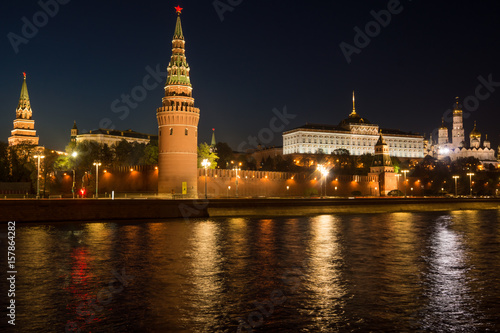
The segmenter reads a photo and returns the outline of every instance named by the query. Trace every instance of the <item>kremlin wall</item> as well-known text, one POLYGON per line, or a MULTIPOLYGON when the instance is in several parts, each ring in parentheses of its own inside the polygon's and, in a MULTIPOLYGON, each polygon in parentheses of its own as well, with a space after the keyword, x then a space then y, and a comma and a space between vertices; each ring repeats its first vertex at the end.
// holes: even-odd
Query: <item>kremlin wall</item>
MULTIPOLYGON (((207 169, 207 198, 224 198, 297 197, 319 197, 325 195, 325 184, 320 177, 307 177, 291 173, 262 171, 248 171, 242 170, 238 172, 238 185, 236 185, 236 171, 227 169, 207 169)), ((158 169, 153 166, 138 166, 131 168, 121 168, 114 170, 107 170, 100 175, 99 182, 99 189, 100 197, 110 198, 113 190, 116 198, 164 197, 165 196, 180 199, 186 197, 179 193, 170 193, 165 195, 157 194, 158 178, 158 169)), ((333 179, 326 179, 326 197, 373 196, 380 196, 380 184, 377 176, 341 175, 333 179)), ((406 184, 407 196, 422 196, 431 184, 422 184, 418 178, 408 177, 406 184)), ((71 197, 72 177, 67 173, 62 179, 61 193, 63 197, 71 197)), ((205 169, 198 169, 197 184, 199 198, 205 198, 205 169)), ((393 187, 404 193, 404 182, 401 178, 393 187)), ((90 198, 95 190, 94 183, 90 181, 90 187, 87 188, 90 198)))

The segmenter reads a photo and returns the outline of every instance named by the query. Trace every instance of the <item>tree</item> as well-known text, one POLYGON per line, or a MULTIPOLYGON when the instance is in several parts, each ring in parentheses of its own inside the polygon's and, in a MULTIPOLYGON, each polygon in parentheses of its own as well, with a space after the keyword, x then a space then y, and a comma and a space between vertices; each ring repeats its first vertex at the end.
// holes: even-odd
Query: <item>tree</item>
POLYGON ((200 143, 198 146, 197 150, 198 154, 197 165, 198 163, 198 168, 203 168, 202 163, 203 160, 207 158, 210 163, 210 165, 209 169, 215 169, 217 165, 217 161, 219 158, 212 150, 210 146, 206 143, 200 143))
POLYGON ((9 153, 8 144, 4 142, 0 142, 0 182, 5 182, 9 181, 10 177, 9 172, 9 153))
POLYGON ((223 142, 218 142, 216 145, 217 156, 220 158, 217 161, 217 168, 224 169, 231 169, 232 167, 231 161, 234 161, 234 155, 232 150, 228 144, 223 142))
POLYGON ((153 165, 158 164, 158 154, 159 156, 158 142, 155 140, 154 142, 153 140, 145 147, 143 160, 143 164, 148 165, 153 165))

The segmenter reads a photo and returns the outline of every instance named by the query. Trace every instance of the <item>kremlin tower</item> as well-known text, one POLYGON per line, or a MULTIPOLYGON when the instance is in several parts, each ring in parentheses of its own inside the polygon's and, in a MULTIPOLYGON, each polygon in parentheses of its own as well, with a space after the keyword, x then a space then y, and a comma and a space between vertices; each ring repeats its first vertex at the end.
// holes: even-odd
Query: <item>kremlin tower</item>
POLYGON ((13 146, 22 144, 26 144, 38 146, 39 139, 36 135, 36 131, 34 128, 34 121, 32 118, 32 111, 29 98, 26 80, 26 73, 23 73, 24 79, 18 104, 16 111, 16 118, 13 123, 13 130, 11 131, 11 135, 8 139, 9 146, 13 146))
POLYGON ((200 110, 194 106, 194 99, 192 95, 192 87, 189 74, 190 70, 185 54, 185 44, 180 17, 182 8, 176 6, 177 20, 172 43, 172 54, 168 69, 168 75, 165 90, 165 96, 162 100, 162 107, 157 109, 157 117, 159 129, 158 185, 158 194, 182 194, 192 198, 197 198, 197 145, 199 116, 200 110))

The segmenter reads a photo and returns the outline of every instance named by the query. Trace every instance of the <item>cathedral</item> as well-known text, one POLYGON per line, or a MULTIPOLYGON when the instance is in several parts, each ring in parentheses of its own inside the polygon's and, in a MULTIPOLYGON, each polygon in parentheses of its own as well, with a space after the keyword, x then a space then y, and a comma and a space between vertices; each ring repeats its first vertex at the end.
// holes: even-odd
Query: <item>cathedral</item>
POLYGON ((448 157, 453 161, 459 158, 464 158, 473 157, 478 159, 484 167, 491 165, 498 168, 499 163, 495 155, 495 150, 491 148, 491 145, 486 134, 483 142, 482 136, 477 127, 476 121, 474 127, 469 136, 468 143, 465 138, 465 133, 463 125, 463 112, 460 106, 458 97, 457 96, 453 112, 453 122, 450 141, 449 131, 442 118, 442 124, 438 131, 437 143, 431 138, 425 141, 425 147, 426 155, 442 160, 448 157))

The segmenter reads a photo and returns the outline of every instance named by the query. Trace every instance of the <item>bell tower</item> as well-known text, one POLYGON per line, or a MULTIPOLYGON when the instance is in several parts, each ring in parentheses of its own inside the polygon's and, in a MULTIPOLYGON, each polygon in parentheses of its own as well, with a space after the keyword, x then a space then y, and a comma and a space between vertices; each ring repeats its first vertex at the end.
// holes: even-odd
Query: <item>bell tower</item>
POLYGON ((172 56, 167 69, 168 75, 165 87, 165 96, 162 100, 162 107, 157 109, 157 117, 159 132, 158 182, 158 194, 175 194, 193 198, 197 198, 197 149, 198 125, 200 112, 199 108, 194 107, 193 89, 190 80, 190 68, 185 57, 185 44, 180 17, 182 8, 176 6, 177 18, 172 44, 172 56))
POLYGON ((452 140, 453 149, 454 148, 456 148, 463 147, 465 140, 463 124, 463 112, 459 104, 459 97, 456 97, 455 108, 454 106, 453 117, 452 140))

